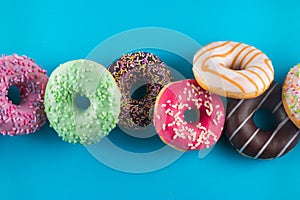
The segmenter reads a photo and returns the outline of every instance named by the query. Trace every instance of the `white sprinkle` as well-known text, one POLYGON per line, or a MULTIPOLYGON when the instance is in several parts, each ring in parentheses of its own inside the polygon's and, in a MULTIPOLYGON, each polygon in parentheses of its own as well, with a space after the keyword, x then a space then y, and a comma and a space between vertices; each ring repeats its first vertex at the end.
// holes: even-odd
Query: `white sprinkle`
POLYGON ((166 107, 166 104, 163 104, 160 106, 165 107, 166 107))
POLYGON ((178 114, 182 114, 181 113, 179 110, 174 116, 176 118, 180 115, 178 114))
POLYGON ((166 129, 166 125, 167 124, 163 123, 162 128, 165 132, 166 129))
POLYGON ((165 114, 167 114, 171 111, 169 107, 165 112, 165 114))
POLYGON ((180 95, 178 95, 179 100, 182 100, 182 96, 180 95))
POLYGON ((172 104, 171 107, 175 109, 177 109, 177 105, 179 104, 172 104))
POLYGON ((189 86, 191 85, 190 82, 187 82, 186 85, 189 86))
POLYGON ((197 87, 193 84, 191 86, 194 90, 199 91, 199 88, 197 87))
POLYGON ((167 100, 167 103, 171 103, 171 100, 167 100))
POLYGON ((211 116, 213 109, 212 105, 209 101, 205 101, 204 104, 205 107, 209 109, 206 109, 206 112, 208 116, 211 116))
POLYGON ((160 115, 157 115, 157 119, 160 120, 161 119, 160 115))
POLYGON ((220 105, 217 104, 215 107, 216 108, 220 108, 220 105))
POLYGON ((213 118, 213 122, 217 127, 218 124, 216 120, 214 119, 213 118))
POLYGON ((175 121, 173 121, 173 122, 168 124, 167 126, 170 127, 174 125, 175 121))
POLYGON ((201 109, 200 108, 202 105, 202 103, 198 103, 197 101, 196 105, 197 109, 201 109))

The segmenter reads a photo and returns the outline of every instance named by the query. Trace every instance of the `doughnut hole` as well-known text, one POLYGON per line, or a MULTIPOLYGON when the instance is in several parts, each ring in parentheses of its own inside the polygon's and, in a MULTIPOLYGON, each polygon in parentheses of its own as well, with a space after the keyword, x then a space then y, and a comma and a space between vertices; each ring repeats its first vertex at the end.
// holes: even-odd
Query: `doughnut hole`
POLYGON ((18 87, 19 86, 12 85, 14 86, 10 86, 8 90, 8 94, 7 96, 10 101, 15 105, 20 105, 22 99, 21 96, 20 91, 18 87))
POLYGON ((262 130, 266 131, 270 131, 274 129, 276 124, 276 119, 274 115, 271 111, 262 109, 259 109, 259 110, 255 112, 254 117, 254 122, 256 126, 262 130))
POLYGON ((76 94, 74 103, 76 107, 76 108, 83 111, 84 110, 88 109, 89 105, 90 107, 90 102, 89 98, 83 95, 77 95, 76 94))
POLYGON ((131 89, 131 93, 130 91, 131 97, 132 99, 136 100, 140 100, 145 97, 145 96, 147 92, 147 86, 145 83, 144 85, 133 87, 131 89))
POLYGON ((183 117, 184 115, 184 120, 188 123, 193 123, 198 122, 200 118, 200 114, 199 110, 195 109, 191 109, 191 110, 188 109, 184 112, 183 117))

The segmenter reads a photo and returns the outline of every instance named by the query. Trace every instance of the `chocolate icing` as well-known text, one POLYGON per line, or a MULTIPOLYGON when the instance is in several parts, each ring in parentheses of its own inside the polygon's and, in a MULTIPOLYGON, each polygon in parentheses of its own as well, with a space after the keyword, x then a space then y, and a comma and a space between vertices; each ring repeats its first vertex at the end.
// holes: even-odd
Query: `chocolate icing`
POLYGON ((289 152, 297 143, 299 139, 299 130, 289 119, 284 109, 281 98, 281 86, 277 83, 272 83, 269 89, 262 95, 253 99, 241 100, 232 99, 228 104, 227 109, 227 114, 225 126, 225 132, 231 143, 240 153, 251 158, 268 159, 273 159, 281 156, 289 152), (276 119, 276 125, 272 131, 265 131, 258 128, 255 124, 253 119, 255 112, 259 109, 270 110, 274 115, 276 119))
POLYGON ((170 76, 170 72, 167 67, 167 65, 163 62, 155 55, 151 53, 143 52, 136 52, 124 55, 111 64, 108 69, 111 73, 115 79, 121 91, 121 112, 119 116, 119 125, 125 128, 130 129, 135 129, 141 127, 145 127, 152 123, 153 109, 155 102, 157 96, 162 88, 171 81, 170 76), (130 91, 132 86, 139 82, 144 82, 146 86, 146 93, 144 97, 138 100, 131 98, 130 91))

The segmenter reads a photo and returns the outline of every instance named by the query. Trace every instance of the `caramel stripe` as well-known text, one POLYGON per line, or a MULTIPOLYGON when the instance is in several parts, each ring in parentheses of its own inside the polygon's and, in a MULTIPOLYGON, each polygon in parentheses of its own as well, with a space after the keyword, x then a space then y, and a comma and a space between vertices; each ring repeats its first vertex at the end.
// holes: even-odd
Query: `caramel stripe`
POLYGON ((216 75, 219 76, 225 80, 231 83, 237 87, 244 93, 246 92, 244 88, 237 82, 220 73, 208 68, 208 65, 204 65, 210 57, 207 57, 203 62, 201 67, 204 72, 208 72, 216 75))
POLYGON ((245 47, 238 52, 238 53, 233 60, 230 66, 231 70, 232 68, 233 70, 236 63, 237 60, 242 52, 248 48, 252 46, 247 46, 245 47))
POLYGON ((245 74, 241 72, 237 71, 235 72, 243 76, 247 79, 248 79, 249 83, 250 81, 255 87, 257 92, 259 89, 258 90, 258 85, 249 77, 245 74))
POLYGON ((246 70, 249 72, 254 74, 260 79, 264 86, 264 90, 266 87, 266 85, 264 81, 260 76, 260 75, 253 71, 249 70, 246 70))
MULTIPOLYGON (((243 76, 250 82, 255 86, 256 90, 258 90, 258 87, 256 83, 249 77, 245 74, 242 73, 242 72, 235 70, 231 70, 234 72, 239 74, 243 76)), ((221 66, 225 68, 227 67, 222 63, 220 63, 221 66)))
POLYGON ((258 49, 253 49, 249 51, 247 51, 249 52, 245 54, 242 59, 240 63, 242 63, 240 65, 242 66, 244 61, 249 54, 254 51, 258 49))
POLYGON ((257 159, 264 151, 270 143, 272 140, 277 134, 280 129, 286 124, 289 119, 289 117, 287 117, 281 122, 280 122, 274 132, 273 131, 271 136, 263 146, 254 158, 255 159, 257 159))
POLYGON ((270 82, 271 82, 270 78, 267 73, 264 69, 258 66, 251 66, 251 68, 254 67, 252 68, 256 68, 262 71, 263 71, 263 72, 266 76, 269 81, 270 82))
POLYGON ((271 60, 267 59, 265 59, 264 61, 265 63, 268 67, 270 71, 274 74, 274 69, 270 66, 271 65, 267 62, 271 60))
POLYGON ((209 52, 213 50, 227 45, 228 44, 232 42, 230 41, 226 41, 228 42, 223 43, 220 45, 218 45, 203 51, 201 54, 196 57, 196 59, 194 59, 194 63, 196 63, 202 55, 209 52))
POLYGON ((299 135, 300 131, 299 129, 296 133, 289 141, 279 153, 277 156, 277 158, 283 155, 283 154, 288 148, 297 137, 299 135))
POLYGON ((223 58, 229 56, 235 49, 241 45, 243 44, 241 43, 239 43, 236 45, 231 49, 227 52, 223 54, 219 54, 211 56, 211 58, 218 57, 222 57, 223 58))
POLYGON ((264 53, 260 52, 257 52, 259 53, 254 54, 247 62, 244 66, 243 68, 245 69, 250 62, 252 61, 258 56, 264 53))
POLYGON ((263 98, 259 104, 249 115, 237 128, 232 134, 229 138, 229 142, 230 140, 231 142, 234 137, 238 132, 246 123, 253 115, 262 105, 266 100, 272 92, 276 87, 278 84, 279 83, 275 83, 269 90, 263 98))
MULTIPOLYGON (((205 72, 209 72, 218 76, 219 76, 227 81, 231 83, 237 87, 244 93, 246 93, 246 90, 237 82, 228 77, 213 70, 208 68, 208 64, 207 66, 206 63, 210 58, 219 57, 226 57, 234 52, 235 49, 241 45, 243 44, 241 43, 239 43, 237 44, 227 52, 223 54, 219 54, 211 56, 212 57, 207 57, 203 62, 202 66, 202 70, 205 72)), ((221 66, 225 67, 224 64, 221 63, 221 66)))

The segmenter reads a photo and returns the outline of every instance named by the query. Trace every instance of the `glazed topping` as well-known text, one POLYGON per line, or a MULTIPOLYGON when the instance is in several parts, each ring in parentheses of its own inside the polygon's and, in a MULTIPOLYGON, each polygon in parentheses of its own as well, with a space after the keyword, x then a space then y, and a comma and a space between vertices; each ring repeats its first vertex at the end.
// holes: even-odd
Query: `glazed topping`
POLYGON ((215 144, 219 138, 223 128, 224 118, 224 110, 222 102, 217 96, 210 93, 201 88, 194 80, 190 80, 186 81, 176 82, 167 86, 159 100, 159 107, 155 117, 156 117, 155 125, 158 132, 162 139, 176 148, 183 150, 191 150, 208 148, 215 144), (194 122, 187 122, 184 117, 186 110, 192 110, 195 109, 200 113, 199 119, 194 122))
POLYGON ((300 64, 299 64, 290 69, 290 70, 286 77, 283 87, 283 91, 284 97, 288 105, 292 115, 295 117, 298 122, 300 122, 300 93, 299 95, 300 89, 300 79, 299 75, 300 71, 300 64))
POLYGON ((41 69, 33 60, 25 56, 19 56, 15 54, 11 56, 4 56, 3 54, 0 60, 0 132, 5 135, 26 134, 34 132, 44 124, 46 120, 46 117, 44 111, 44 97, 45 89, 48 79, 45 70, 41 69), (20 105, 14 105, 7 97, 10 86, 15 86, 19 89, 21 100, 20 105))
POLYGON ((46 92, 45 101, 45 105, 47 114, 52 127, 56 130, 63 140, 73 143, 89 144, 93 144, 97 142, 103 137, 107 135, 116 125, 120 108, 119 105, 119 101, 120 95, 113 78, 106 70, 104 67, 94 62, 86 60, 77 60, 68 62, 62 65, 55 70, 50 77, 46 92), (81 95, 87 97, 90 101, 90 106, 85 110, 81 110, 77 109, 74 102, 77 95, 81 95))

